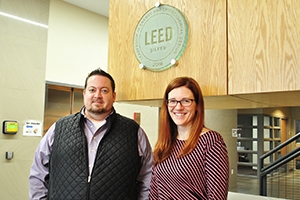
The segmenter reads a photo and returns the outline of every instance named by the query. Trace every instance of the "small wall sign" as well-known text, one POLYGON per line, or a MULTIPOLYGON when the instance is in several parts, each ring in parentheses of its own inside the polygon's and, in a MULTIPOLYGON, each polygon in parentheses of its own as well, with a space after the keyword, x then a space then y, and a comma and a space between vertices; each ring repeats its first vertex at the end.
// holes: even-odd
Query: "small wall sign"
POLYGON ((187 22, 183 14, 177 9, 169 5, 161 4, 157 3, 155 7, 147 11, 139 21, 138 25, 136 27, 134 35, 134 49, 135 55, 137 59, 140 63, 140 68, 144 68, 153 71, 161 71, 167 69, 171 66, 174 65, 181 56, 185 49, 188 38, 188 27, 187 22))
POLYGON ((37 120, 27 120, 24 125, 23 128, 23 136, 42 136, 42 130, 43 132, 42 126, 42 122, 37 120))

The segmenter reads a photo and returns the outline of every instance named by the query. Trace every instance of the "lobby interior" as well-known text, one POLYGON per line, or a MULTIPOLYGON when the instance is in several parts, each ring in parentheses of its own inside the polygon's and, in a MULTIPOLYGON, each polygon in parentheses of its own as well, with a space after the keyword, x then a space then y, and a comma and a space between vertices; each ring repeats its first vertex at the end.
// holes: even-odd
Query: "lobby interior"
MULTIPOLYGON (((1 15, 0 42, 1 49, 0 58, 1 78, 0 85, 2 97, 0 101, 2 106, 0 116, 1 120, 12 119, 19 121, 21 127, 27 119, 35 119, 45 122, 45 112, 47 84, 72 88, 81 89, 86 73, 100 66, 109 71, 108 48, 108 40, 109 24, 108 15, 109 5, 108 0, 94 2, 101 3, 100 9, 106 8, 107 14, 98 14, 97 11, 90 12, 88 7, 84 7, 76 3, 84 3, 84 1, 41 0, 37 1, 31 0, 20 1, 0 0, 0 12, 6 12, 30 19, 48 25, 47 29, 6 17, 1 15)), ((299 63, 296 58, 300 56, 298 51, 286 55, 286 64, 291 64, 290 70, 268 71, 270 75, 274 76, 278 73, 287 74, 284 80, 278 79, 273 85, 283 85, 288 81, 290 90, 280 91, 244 93, 234 93, 226 95, 205 95, 205 106, 208 112, 207 119, 209 126, 220 130, 228 143, 233 171, 230 191, 244 194, 257 195, 259 190, 258 185, 258 179, 252 176, 241 176, 237 174, 237 138, 231 136, 231 130, 237 128, 238 113, 246 111, 251 114, 271 114, 281 118, 288 119, 286 134, 287 138, 295 134, 295 120, 300 120, 300 87, 296 77, 300 74, 299 69, 299 63), (273 110, 283 111, 278 113, 273 110)), ((13 160, 7 160, 3 157, 0 164, 3 169, 0 173, 2 179, 0 183, 1 187, 0 196, 6 199, 23 199, 27 197, 28 192, 28 174, 32 161, 32 156, 41 137, 24 137, 21 130, 19 134, 9 136, 2 134, 0 138, 0 150, 4 155, 6 151, 15 151, 13 160)), ((119 100, 116 106, 121 113, 133 117, 133 112, 140 112, 142 117, 142 126, 150 133, 156 134, 157 123, 157 117, 162 100, 155 95, 154 99, 145 98, 140 100, 119 100)), ((117 82, 129 83, 127 91, 131 94, 143 94, 151 91, 147 87, 131 84, 135 81, 148 85, 154 84, 157 91, 161 87, 156 85, 158 81, 144 83, 143 78, 133 79, 124 72, 123 77, 127 77, 128 81, 118 78, 117 82)), ((122 68, 120 73, 139 66, 126 63, 125 60, 136 61, 129 53, 124 52, 115 55, 119 63, 115 66, 122 68)), ((216 70, 212 75, 217 83, 220 72, 216 70)), ((208 83, 203 82, 204 88, 206 92, 213 81, 208 83)), ((119 90, 120 97, 127 93, 119 90)), ((151 141, 155 142, 156 136, 151 136, 151 141)), ((295 4, 295 9, 300 8, 299 4, 295 4)), ((247 71, 247 76, 255 76, 247 71)), ((131 75, 139 72, 130 72, 131 75)), ((263 81, 260 76, 258 81, 263 81)), ((259 84, 253 81, 253 85, 259 84)), ((230 76, 227 71, 226 77, 230 76)), ((210 48, 212 54, 215 52, 210 48)), ((120 27, 126 26, 123 23, 120 27)), ((299 177, 295 172, 294 176, 299 177)), ((298 16, 297 12, 293 13, 298 16)))

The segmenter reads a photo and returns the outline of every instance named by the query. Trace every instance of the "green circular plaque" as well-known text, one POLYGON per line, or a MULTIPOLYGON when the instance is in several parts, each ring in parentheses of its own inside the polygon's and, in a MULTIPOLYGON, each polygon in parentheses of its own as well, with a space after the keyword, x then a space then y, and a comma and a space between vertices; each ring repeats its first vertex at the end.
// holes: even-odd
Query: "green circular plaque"
POLYGON ((164 70, 175 64, 176 62, 181 56, 185 49, 188 38, 188 26, 185 18, 183 14, 177 9, 171 6, 167 5, 158 5, 160 6, 154 7, 146 12, 139 21, 138 25, 136 27, 134 35, 134 49, 135 55, 137 59, 140 63, 140 68, 145 68, 152 71, 159 71, 164 70))

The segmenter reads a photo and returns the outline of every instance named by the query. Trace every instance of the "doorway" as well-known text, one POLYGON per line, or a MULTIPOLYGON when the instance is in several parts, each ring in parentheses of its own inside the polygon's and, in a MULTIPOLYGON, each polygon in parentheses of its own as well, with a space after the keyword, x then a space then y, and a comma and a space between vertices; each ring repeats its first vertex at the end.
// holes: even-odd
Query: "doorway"
POLYGON ((65 116, 78 112, 82 108, 83 104, 83 89, 79 88, 69 87, 50 84, 46 84, 45 108, 44 115, 44 134, 45 134, 52 124, 62 117, 65 116))

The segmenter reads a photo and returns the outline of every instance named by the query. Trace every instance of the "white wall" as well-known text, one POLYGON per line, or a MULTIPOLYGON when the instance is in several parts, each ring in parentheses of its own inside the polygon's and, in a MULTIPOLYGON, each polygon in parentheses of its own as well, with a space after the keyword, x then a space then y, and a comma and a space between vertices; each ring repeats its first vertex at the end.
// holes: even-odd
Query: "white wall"
POLYGON ((147 135, 149 140, 152 147, 153 149, 157 139, 158 134, 159 114, 159 108, 155 107, 134 105, 121 103, 115 103, 115 108, 117 112, 122 114, 130 118, 134 118, 133 117, 134 112, 141 113, 140 120, 140 126, 143 128, 147 135))
POLYGON ((83 86, 85 78, 90 71, 100 67, 107 72, 108 42, 108 18, 88 11, 59 0, 51 0, 50 5, 47 54, 46 69, 46 81, 51 82, 63 83, 76 86, 83 86))

